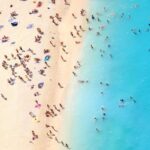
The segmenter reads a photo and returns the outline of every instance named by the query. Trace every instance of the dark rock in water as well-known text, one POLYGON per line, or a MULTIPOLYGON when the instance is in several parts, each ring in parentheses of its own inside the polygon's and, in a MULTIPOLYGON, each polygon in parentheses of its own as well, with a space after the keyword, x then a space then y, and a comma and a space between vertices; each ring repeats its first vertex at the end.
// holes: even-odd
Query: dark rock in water
POLYGON ((11 25, 15 27, 16 26, 18 25, 18 22, 12 22, 11 25))

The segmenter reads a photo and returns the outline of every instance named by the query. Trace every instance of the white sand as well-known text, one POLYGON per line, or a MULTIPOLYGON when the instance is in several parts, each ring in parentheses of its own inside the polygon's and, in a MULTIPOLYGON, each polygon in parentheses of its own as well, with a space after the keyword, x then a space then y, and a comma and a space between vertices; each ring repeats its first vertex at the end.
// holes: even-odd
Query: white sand
MULTIPOLYGON (((0 40, 4 35, 9 36, 9 41, 5 43, 0 43, 0 64, 4 59, 4 55, 7 54, 9 58, 11 53, 16 54, 16 51, 21 45, 24 50, 31 48, 36 53, 36 57, 31 55, 31 60, 28 64, 29 68, 33 71, 33 80, 25 84, 17 79, 15 85, 12 86, 8 84, 7 79, 11 77, 11 72, 1 67, 0 70, 1 73, 0 80, 1 85, 0 92, 6 96, 8 100, 6 101, 0 97, 0 116, 1 120, 0 129, 0 150, 46 150, 50 149, 55 150, 61 150, 66 149, 52 139, 51 143, 45 134, 49 131, 45 127, 46 123, 54 126, 57 130, 61 129, 61 124, 67 123, 62 118, 62 111, 59 116, 55 118, 45 118, 46 104, 52 105, 61 103, 65 106, 65 97, 67 93, 67 89, 69 88, 73 68, 80 55, 80 50, 83 44, 75 44, 74 39, 70 36, 70 32, 73 28, 74 25, 82 25, 85 29, 85 17, 81 17, 80 12, 81 9, 86 7, 88 0, 84 0, 80 3, 75 0, 70 1, 70 6, 64 5, 64 2, 59 0, 55 5, 50 6, 52 9, 46 9, 49 5, 47 0, 43 0, 43 6, 38 9, 40 13, 29 15, 29 11, 33 10, 37 4, 30 1, 8 0, 6 1, 0 0, 1 9, 2 14, 0 16, 0 24, 4 25, 4 29, 0 29, 0 40), (46 77, 39 75, 38 70, 44 67, 43 59, 44 59, 43 49, 50 49, 51 58, 49 64, 51 67, 46 70, 46 77), (16 11, 19 15, 16 17, 20 24, 16 27, 12 27, 8 21, 10 18, 10 12, 16 11), (54 26, 48 16, 53 15, 58 12, 62 18, 61 24, 58 27, 54 26), (34 36, 39 35, 36 29, 39 26, 44 33, 40 44, 34 42, 34 36), (31 91, 30 86, 33 84, 37 85, 41 80, 45 82, 44 88, 39 90, 37 87, 31 91), (66 49, 69 53, 67 56, 59 45, 62 40, 67 47, 66 49), (32 130, 34 130, 36 134, 40 137, 32 143, 29 143, 32 137, 32 130), (29 112, 33 112, 41 122, 37 123, 29 114, 29 112), (42 105, 41 109, 34 108, 35 100, 38 100, 42 105), (33 59, 33 57, 43 58, 40 64, 36 64, 33 59), (52 36, 56 38, 52 41, 57 45, 54 49, 49 42, 52 36), (35 28, 26 30, 26 26, 32 22, 35 28), (33 93, 37 91, 41 93, 40 97, 34 97, 33 93), (59 81, 64 87, 63 90, 57 86, 59 81), (71 16, 72 12, 79 18, 75 19, 71 16), (66 62, 62 62, 61 55, 68 61, 66 62), (13 8, 9 8, 10 4, 13 4, 13 8), (17 44, 12 45, 13 40, 17 44), (41 13, 43 17, 38 17, 41 13)), ((17 69, 17 74, 24 76, 24 72, 23 69, 17 69)), ((61 134, 62 130, 57 135, 63 140, 61 134)), ((10 64, 17 61, 16 60, 7 61, 10 64)), ((82 38, 78 39, 82 42, 82 38)))

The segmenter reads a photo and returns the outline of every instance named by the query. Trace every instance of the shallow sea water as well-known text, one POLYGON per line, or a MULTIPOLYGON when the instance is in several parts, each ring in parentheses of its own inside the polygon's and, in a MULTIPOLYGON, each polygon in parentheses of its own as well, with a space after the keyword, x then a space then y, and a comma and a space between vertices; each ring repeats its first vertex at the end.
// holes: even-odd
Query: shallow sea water
POLYGON ((150 45, 150 32, 147 32, 148 28, 150 30, 150 0, 91 0, 90 3, 91 9, 91 13, 96 15, 98 11, 100 14, 101 23, 94 21, 89 25, 94 29, 90 32, 87 32, 84 42, 81 61, 82 66, 79 71, 79 75, 77 79, 73 79, 72 95, 68 96, 67 111, 67 118, 70 123, 64 126, 69 132, 67 138, 69 138, 72 149, 77 150, 143 150, 150 149, 150 141, 149 143, 150 135, 150 93, 150 51, 149 53, 150 45), (101 32, 101 36, 96 36, 96 33, 100 25, 106 25, 106 29, 101 32), (106 118, 103 122, 102 117, 101 106, 106 107, 106 118), (125 99, 125 105, 122 109, 118 105, 121 98, 125 99), (89 83, 81 85, 77 81, 78 79, 89 80, 89 83), (108 87, 100 84, 101 81, 110 84, 108 87), (101 57, 100 49, 105 50, 105 55, 101 57), (131 95, 136 101, 135 105, 132 100, 129 99, 131 95), (131 32, 131 28, 137 31, 136 35, 131 32), (104 38, 109 35, 109 39, 107 42, 104 38), (94 47, 94 51, 90 47, 91 42, 94 47), (95 131, 97 127, 101 131, 99 132, 95 131), (107 24, 107 18, 111 22, 107 24), (112 54, 113 58, 110 58, 109 54, 112 54), (110 44, 111 48, 108 48, 108 44, 110 44), (97 121, 93 120, 96 116, 97 121), (103 10, 105 6, 106 10, 103 10))

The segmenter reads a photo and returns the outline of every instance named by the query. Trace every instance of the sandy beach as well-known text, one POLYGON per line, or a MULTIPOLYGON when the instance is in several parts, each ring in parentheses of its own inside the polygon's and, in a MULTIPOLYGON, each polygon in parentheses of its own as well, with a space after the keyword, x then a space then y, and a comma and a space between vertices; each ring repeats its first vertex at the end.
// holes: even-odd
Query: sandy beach
POLYGON ((150 96, 149 94, 150 80, 149 76, 150 70, 149 60, 150 46, 149 42, 150 36, 150 23, 149 19, 150 13, 150 0, 144 0, 129 1, 107 0, 37 0, 0 0, 0 101, 0 150, 102 150, 122 150, 144 150, 150 147, 149 141, 150 137, 148 133, 150 132, 149 121, 150 123, 149 111, 150 104, 149 100, 150 96))
POLYGON ((1 54, 0 52, 1 71, 1 75, 0 79, 1 87, 0 91, 1 95, 1 102, 0 107, 1 111, 0 116, 1 120, 0 131, 1 136, 0 143, 0 150, 46 150, 50 149, 57 150, 69 149, 67 141, 61 142, 64 139, 61 136, 61 124, 66 123, 62 117, 62 115, 65 110, 65 97, 70 84, 71 77, 73 76, 72 72, 79 58, 80 57, 84 32, 80 31, 81 36, 76 35, 76 39, 71 37, 70 32, 75 32, 74 27, 80 25, 84 28, 86 28, 86 15, 81 13, 82 9, 86 9, 88 1, 85 0, 79 3, 75 0, 68 1, 49 1, 45 0, 41 1, 24 1, 9 0, 5 1, 0 1, 1 6, 0 23, 1 21, 0 37, 1 41, 0 46, 1 54), (60 142, 57 141, 57 137, 60 142), (73 12, 75 16, 72 15, 73 12))

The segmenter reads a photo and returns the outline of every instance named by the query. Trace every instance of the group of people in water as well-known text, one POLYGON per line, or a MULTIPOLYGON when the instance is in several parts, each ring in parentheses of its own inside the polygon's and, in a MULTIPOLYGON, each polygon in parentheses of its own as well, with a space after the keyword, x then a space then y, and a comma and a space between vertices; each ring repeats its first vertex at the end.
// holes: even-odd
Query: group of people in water
MULTIPOLYGON (((94 51, 99 51, 100 57, 100 58, 105 59, 103 60, 110 59, 107 61, 113 61, 114 57, 115 57, 112 50, 113 45, 111 43, 111 35, 108 34, 107 29, 111 24, 111 17, 117 17, 120 19, 124 19, 126 14, 125 13, 117 14, 110 15, 107 19, 107 16, 105 19, 101 19, 102 13, 96 12, 98 13, 93 13, 90 17, 86 19, 87 21, 88 26, 87 30, 89 33, 89 35, 94 33, 94 39, 96 39, 101 43, 103 44, 105 48, 101 48, 99 42, 98 45, 96 40, 90 43, 89 44, 89 49, 93 51, 94 54, 94 51), (98 28, 97 26, 98 24, 98 28)), ((103 104, 100 108, 100 109, 98 112, 98 117, 96 116, 93 118, 95 122, 98 122, 98 120, 106 121, 109 117, 109 113, 108 115, 106 114, 110 112, 107 110, 107 106, 103 106, 103 104), (100 114, 99 112, 100 110, 100 114)), ((129 96, 131 97, 124 99, 120 99, 118 103, 118 108, 124 108, 128 105, 132 104, 136 104, 136 100, 133 96, 129 96)), ((105 91, 109 90, 111 87, 111 83, 103 81, 100 81, 100 93, 102 97, 105 96, 105 91)), ((140 29, 131 29, 132 32, 136 35, 142 32, 140 29)), ((108 15, 108 13, 111 14, 111 12, 105 7, 103 12, 104 14, 102 15, 108 15)), ((85 80, 79 80, 79 83, 89 83, 93 81, 91 80, 92 81, 85 80)), ((95 127, 95 131, 98 133, 102 132, 101 131, 101 128, 99 127, 95 127)), ((128 15, 127 19, 131 20, 131 15, 128 15)), ((74 37, 75 37, 73 33, 71 33, 73 38, 74 37)), ((148 28, 147 29, 148 31, 148 28)))

